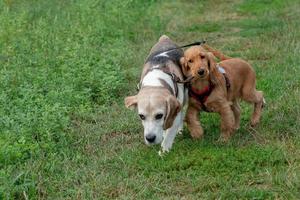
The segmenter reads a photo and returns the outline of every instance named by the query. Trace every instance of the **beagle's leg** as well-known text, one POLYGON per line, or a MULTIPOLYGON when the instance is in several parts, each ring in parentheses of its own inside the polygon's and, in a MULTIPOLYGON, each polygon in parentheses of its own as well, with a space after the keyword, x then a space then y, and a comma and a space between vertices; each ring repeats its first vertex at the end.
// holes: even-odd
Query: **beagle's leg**
POLYGON ((235 124, 235 119, 234 114, 229 104, 225 104, 219 112, 221 116, 221 134, 219 140, 221 142, 227 142, 228 140, 231 136, 234 130, 235 124))
POLYGON ((183 97, 182 108, 180 113, 181 117, 180 122, 180 126, 178 130, 178 134, 182 134, 183 132, 184 122, 185 114, 187 110, 188 106, 187 103, 189 98, 188 93, 188 89, 184 87, 183 88, 183 95, 182 93, 183 97))
POLYGON ((183 130, 183 123, 184 117, 184 113, 182 110, 178 115, 180 116, 180 120, 179 125, 177 132, 178 134, 182 134, 183 130))
POLYGON ((172 126, 164 132, 164 138, 161 145, 163 153, 166 152, 168 152, 171 148, 175 137, 180 126, 180 122, 181 118, 180 113, 178 113, 174 121, 172 126))
POLYGON ((199 111, 200 110, 192 106, 189 106, 187 110, 186 116, 186 120, 187 126, 191 135, 194 139, 198 139, 203 137, 203 129, 201 125, 198 117, 199 111))

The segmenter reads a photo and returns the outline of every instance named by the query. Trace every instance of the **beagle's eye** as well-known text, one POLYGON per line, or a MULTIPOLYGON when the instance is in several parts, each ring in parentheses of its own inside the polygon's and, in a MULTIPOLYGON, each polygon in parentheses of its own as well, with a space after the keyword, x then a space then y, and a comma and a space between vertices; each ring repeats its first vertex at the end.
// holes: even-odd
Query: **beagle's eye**
POLYGON ((145 116, 143 114, 139 114, 139 116, 141 120, 145 120, 145 116))
POLYGON ((189 59, 191 60, 188 60, 189 63, 193 63, 193 60, 189 59))
POLYGON ((200 55, 200 58, 203 59, 206 57, 204 55, 200 55))
POLYGON ((162 118, 163 116, 164 115, 160 113, 160 114, 155 115, 155 119, 158 120, 162 118))

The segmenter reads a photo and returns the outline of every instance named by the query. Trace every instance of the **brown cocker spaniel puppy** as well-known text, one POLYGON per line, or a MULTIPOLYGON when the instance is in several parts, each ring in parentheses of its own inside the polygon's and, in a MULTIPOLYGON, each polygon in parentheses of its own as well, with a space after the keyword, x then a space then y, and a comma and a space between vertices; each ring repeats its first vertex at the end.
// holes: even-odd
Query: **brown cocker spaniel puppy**
POLYGON ((187 125, 191 135, 194 138, 201 138, 203 135, 203 131, 198 116, 199 112, 202 110, 210 112, 218 112, 221 116, 221 130, 220 141, 227 141, 235 130, 239 128, 240 120, 240 111, 239 100, 241 99, 247 102, 254 104, 254 111, 251 120, 251 125, 254 126, 259 123, 264 102, 263 93, 256 90, 256 76, 254 71, 250 64, 241 59, 228 57, 206 45, 205 48, 211 52, 206 52, 199 46, 192 47, 186 50, 180 61, 182 66, 183 72, 186 77, 193 77, 190 83, 189 94, 189 104, 186 116, 187 125), (217 64, 214 55, 223 60, 217 64))

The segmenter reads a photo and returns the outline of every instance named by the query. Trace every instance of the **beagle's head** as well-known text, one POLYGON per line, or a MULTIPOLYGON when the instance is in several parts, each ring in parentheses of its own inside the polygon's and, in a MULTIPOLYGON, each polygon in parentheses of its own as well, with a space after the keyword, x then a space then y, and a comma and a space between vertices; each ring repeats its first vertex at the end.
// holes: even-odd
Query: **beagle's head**
POLYGON ((181 107, 179 102, 168 90, 160 88, 154 87, 146 87, 141 89, 139 93, 134 96, 130 96, 125 98, 125 106, 128 108, 137 108, 137 110, 139 117, 142 122, 144 129, 144 140, 147 145, 154 144, 158 144, 162 142, 163 138, 163 132, 172 126, 175 118, 181 107))
POLYGON ((180 61, 184 75, 187 77, 192 77, 195 79, 193 80, 199 79, 203 79, 208 80, 210 75, 214 69, 216 64, 214 60, 214 58, 213 54, 209 52, 205 52, 202 48, 198 46, 195 46, 188 49, 184 52, 184 57, 181 58, 180 61))

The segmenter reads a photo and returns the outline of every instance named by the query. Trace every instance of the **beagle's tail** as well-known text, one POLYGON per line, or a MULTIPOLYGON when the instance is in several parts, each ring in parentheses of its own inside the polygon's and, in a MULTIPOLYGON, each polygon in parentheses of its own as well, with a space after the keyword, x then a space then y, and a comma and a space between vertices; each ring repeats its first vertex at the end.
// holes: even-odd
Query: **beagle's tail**
POLYGON ((201 45, 205 48, 203 49, 205 49, 210 52, 216 57, 220 59, 221 61, 229 59, 231 59, 231 57, 225 55, 219 51, 213 48, 206 44, 201 45))

